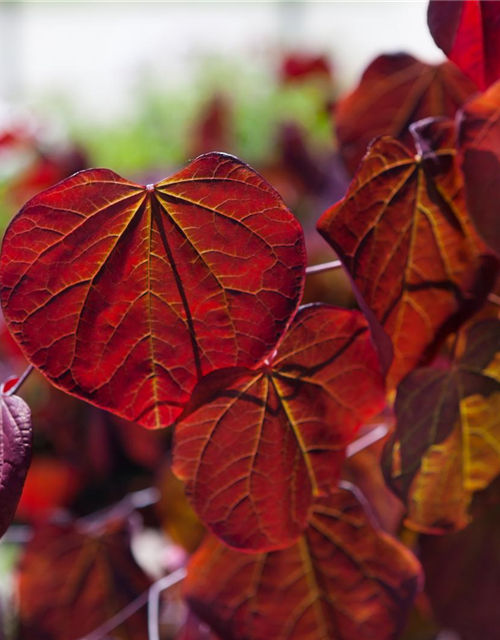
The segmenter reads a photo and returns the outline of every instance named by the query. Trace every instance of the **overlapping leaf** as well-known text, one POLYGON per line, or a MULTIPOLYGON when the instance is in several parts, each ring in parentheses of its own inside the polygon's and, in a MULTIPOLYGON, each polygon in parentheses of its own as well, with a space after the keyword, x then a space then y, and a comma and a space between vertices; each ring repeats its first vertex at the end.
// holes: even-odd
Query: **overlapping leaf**
POLYGON ((309 527, 298 543, 291 548, 266 554, 250 555, 227 549, 214 538, 208 539, 192 559, 184 587, 185 594, 191 607, 199 617, 208 622, 223 640, 349 640, 370 639, 387 640, 396 638, 419 586, 420 566, 415 557, 398 542, 376 528, 365 511, 363 502, 350 490, 340 489, 328 498, 318 499, 315 503, 309 527))
POLYGON ((423 118, 441 116, 453 117, 458 109, 477 89, 455 66, 449 63, 431 65, 420 61, 408 54, 381 55, 372 62, 365 71, 357 88, 337 103, 335 114, 336 131, 341 153, 347 168, 353 175, 372 140, 381 135, 392 135, 404 144, 412 145, 412 138, 409 128, 412 123, 423 118))
POLYGON ((4 239, 1 262, 1 298, 7 322, 29 360, 59 388, 148 427, 167 426, 178 416, 200 376, 227 366, 255 366, 273 351, 295 311, 303 285, 305 258, 302 230, 276 192, 254 171, 234 157, 214 153, 199 157, 185 169, 155 185, 140 187, 104 169, 81 172, 31 200, 12 221, 4 239))
POLYGON ((255 550, 268 550, 282 548, 296 541, 305 527, 313 496, 325 495, 338 480, 345 449, 361 423, 379 411, 384 403, 384 389, 377 357, 370 341, 367 323, 360 313, 321 305, 312 305, 301 309, 271 364, 259 370, 230 370, 216 373, 202 381, 195 392, 192 406, 175 429, 174 472, 185 479, 194 507, 204 522, 231 547, 255 550))
POLYGON ((500 28, 500 6, 498 2, 489 0, 456 0, 452 1, 430 0, 428 11, 428 25, 435 42, 444 52, 479 88, 483 90, 500 78, 500 42, 498 36, 500 28))
POLYGON ((12 520, 22 492, 26 476, 30 465, 32 454, 32 434, 31 415, 28 405, 20 398, 14 395, 6 395, 2 390, 0 401, 1 406, 0 419, 0 537, 4 534, 12 520))
MULTIPOLYGON (((121 521, 107 523, 106 528, 93 533, 84 531, 75 523, 60 525, 42 525, 36 528, 33 540, 28 544, 19 568, 19 597, 20 639, 49 638, 53 640, 78 640, 93 631, 123 609, 139 595, 149 589, 150 583, 131 555, 128 527, 121 521)), ((113 631, 113 636, 122 640, 144 640, 148 638, 146 613, 142 610, 130 617, 113 631)))
POLYGON ((449 370, 440 370, 429 367, 414 371, 401 383, 396 400, 397 427, 385 471, 391 484, 407 502, 409 525, 422 531, 444 531, 460 529, 468 523, 468 509, 473 493, 485 489, 500 472, 500 320, 490 319, 475 324, 468 331, 466 348, 462 357, 453 363, 449 370))
POLYGON ((484 270, 481 253, 465 211, 462 178, 455 163, 454 126, 448 121, 425 120, 412 128, 418 151, 416 155, 393 138, 385 136, 373 143, 344 199, 325 212, 319 220, 318 229, 339 254, 354 282, 362 306, 366 309, 385 365, 389 364, 391 355, 381 339, 380 325, 392 341, 395 356, 388 377, 389 387, 395 386, 405 374, 431 355, 444 336, 477 299, 481 300, 490 285, 494 269, 484 270))
POLYGON ((460 116, 459 137, 460 157, 463 174, 468 211, 480 235, 490 247, 500 254, 500 188, 499 184, 500 166, 500 82, 497 82, 486 91, 467 103, 460 116))

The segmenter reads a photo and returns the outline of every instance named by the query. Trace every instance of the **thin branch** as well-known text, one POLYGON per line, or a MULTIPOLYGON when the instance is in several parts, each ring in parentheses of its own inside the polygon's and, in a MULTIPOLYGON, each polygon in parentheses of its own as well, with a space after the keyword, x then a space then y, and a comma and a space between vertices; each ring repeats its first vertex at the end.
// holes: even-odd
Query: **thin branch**
POLYGON ((187 572, 185 568, 182 568, 169 575, 162 578, 156 582, 150 587, 148 601, 148 634, 149 640, 160 640, 159 629, 159 615, 160 593, 175 585, 185 578, 187 572))
POLYGON ((369 432, 356 440, 349 445, 346 450, 346 457, 351 457, 383 438, 388 432, 388 425, 382 422, 369 432))
POLYGON ((22 374, 14 385, 7 391, 6 395, 11 396, 17 393, 21 387, 30 375, 34 369, 34 365, 29 365, 22 374))
POLYGON ((89 634, 78 640, 103 640, 106 636, 138 611, 149 601, 151 589, 153 589, 158 582, 166 583, 168 578, 169 584, 160 590, 164 590, 175 585, 183 580, 186 574, 185 568, 181 568, 164 578, 160 579, 157 583, 153 584, 151 588, 141 594, 113 617, 89 634))
POLYGON ((488 296, 488 301, 498 306, 500 306, 500 296, 497 295, 493 293, 490 293, 488 296))
POLYGON ((332 270, 338 269, 338 268, 342 267, 342 262, 339 260, 329 262, 320 264, 307 267, 306 270, 306 275, 312 275, 325 272, 332 270))

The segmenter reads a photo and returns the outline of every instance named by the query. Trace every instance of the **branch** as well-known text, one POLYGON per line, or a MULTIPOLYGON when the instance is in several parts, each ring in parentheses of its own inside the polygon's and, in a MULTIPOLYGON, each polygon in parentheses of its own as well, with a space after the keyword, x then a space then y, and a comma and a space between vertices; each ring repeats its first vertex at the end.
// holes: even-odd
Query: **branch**
MULTIPOLYGON (((151 592, 157 584, 162 583, 163 586, 158 590, 158 593, 167 589, 182 581, 187 573, 185 567, 178 570, 154 583, 149 589, 141 594, 113 617, 89 634, 78 640, 102 640, 107 637, 109 633, 115 629, 143 607, 149 600, 151 592)), ((158 639, 158 628, 155 635, 150 635, 150 638, 158 639)))
POLYGON ((383 438, 388 432, 388 426, 384 423, 380 423, 373 429, 347 446, 346 453, 346 457, 351 457, 383 438))
POLYGON ((18 378, 17 382, 7 391, 6 395, 11 396, 17 393, 21 387, 30 375, 34 369, 34 366, 30 364, 25 370, 22 375, 18 378))
POLYGON ((185 568, 181 568, 173 573, 160 579, 151 586, 149 590, 148 605, 148 634, 149 640, 160 640, 159 629, 159 613, 160 593, 170 588, 178 583, 185 578, 187 572, 185 568))
POLYGON ((306 270, 306 275, 312 275, 336 269, 342 267, 342 262, 339 260, 329 262, 320 264, 307 267, 306 270))

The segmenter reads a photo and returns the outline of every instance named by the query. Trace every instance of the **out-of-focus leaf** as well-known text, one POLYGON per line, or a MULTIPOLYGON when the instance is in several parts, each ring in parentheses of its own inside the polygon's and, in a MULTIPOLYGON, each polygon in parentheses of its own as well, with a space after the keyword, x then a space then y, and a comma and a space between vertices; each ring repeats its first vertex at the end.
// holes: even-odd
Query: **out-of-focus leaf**
POLYGON ((406 145, 412 145, 410 125, 419 120, 429 117, 446 116, 451 118, 462 105, 478 89, 455 66, 447 62, 436 66, 422 62, 407 53, 378 56, 365 71, 357 88, 337 103, 335 111, 335 126, 341 153, 349 173, 354 174, 371 140, 382 135, 391 135, 406 145))
POLYGON ((464 182, 468 211, 475 226, 482 238, 496 253, 500 255, 500 189, 498 177, 500 173, 500 82, 497 82, 486 91, 467 103, 463 109, 459 121, 459 145, 461 165, 464 176, 464 182))
POLYGON ((407 612, 418 589, 420 578, 420 565, 411 552, 394 539, 375 527, 356 492, 340 488, 328 498, 316 500, 309 527, 296 545, 287 549, 266 554, 250 555, 226 548, 214 538, 209 538, 191 560, 184 586, 185 594, 191 607, 199 617, 209 623, 223 640, 319 640, 357 640, 361 638, 387 640, 396 638, 404 623, 407 612))
POLYGON ((280 75, 283 82, 286 83, 301 82, 313 79, 321 79, 332 82, 332 67, 327 57, 323 55, 311 54, 303 52, 293 52, 284 56, 281 63, 280 75))
POLYGON ((454 630, 461 640, 496 640, 500 626, 500 610, 497 597, 500 590, 500 509, 498 503, 498 481, 484 494, 490 494, 490 490, 494 488, 493 495, 485 495, 480 498, 486 498, 484 508, 479 510, 475 508, 474 518, 471 524, 464 530, 456 533, 442 536, 420 536, 419 553, 425 573, 426 590, 436 617, 442 627, 454 630))
POLYGON ((156 506, 156 510, 159 515, 163 529, 175 543, 180 545, 190 553, 196 550, 205 534, 206 530, 191 506, 186 496, 183 483, 174 475, 170 464, 166 464, 159 473, 158 486, 162 495, 156 506))
POLYGON ((319 220, 318 229, 339 255, 352 278, 361 304, 370 322, 383 364, 388 369, 392 356, 388 336, 392 341, 394 357, 388 376, 389 389, 393 387, 412 369, 432 356, 444 338, 482 301, 493 282, 496 269, 486 265, 465 209, 462 178, 455 162, 455 134, 452 122, 431 119, 422 121, 412 128, 418 153, 409 150, 393 138, 385 136, 375 141, 363 162, 344 199, 326 211, 319 220))
POLYGON ((500 78, 500 41, 498 37, 500 29, 500 5, 497 1, 485 0, 456 0, 452 1, 430 0, 428 10, 428 23, 431 34, 435 42, 454 63, 482 90, 500 78))
POLYGON ((13 220, 4 238, 1 262, 1 298, 7 323, 28 359, 58 387, 101 407, 149 427, 167 426, 180 414, 197 381, 209 372, 228 366, 255 366, 272 352, 293 317, 302 291, 306 261, 302 229, 276 192, 257 173, 232 156, 214 153, 199 157, 186 168, 156 185, 138 186, 103 168, 81 172, 31 200, 13 220))
POLYGON ((500 471, 500 320, 491 319, 479 322, 469 329, 464 354, 446 370, 427 367, 412 372, 399 386, 395 405, 397 424, 394 439, 388 451, 385 467, 390 483, 408 504, 408 525, 418 530, 430 532, 445 532, 463 528, 469 521, 468 509, 474 493, 487 487, 500 471))
POLYGON ((32 429, 30 409, 26 403, 21 398, 14 395, 8 396, 2 390, 0 401, 1 406, 0 421, 0 537, 4 534, 12 520, 22 493, 27 473, 30 465, 32 454, 32 429))
POLYGON ((360 425, 384 406, 384 388, 378 360, 370 341, 368 327, 362 314, 323 305, 311 305, 300 310, 275 357, 269 365, 259 370, 229 370, 215 374, 201 382, 193 396, 192 405, 175 428, 174 472, 187 482, 187 489, 196 511, 207 526, 231 547, 263 551, 284 548, 297 540, 305 527, 313 496, 326 495, 337 483, 347 447, 360 425))
MULTIPOLYGON (((33 540, 28 543, 20 564, 18 578, 20 640, 76 640, 91 632, 124 608, 138 596, 149 588, 150 582, 133 558, 130 549, 130 538, 128 526, 122 521, 115 520, 94 532, 79 526, 78 522, 58 525, 47 524, 36 527, 33 540)), ((130 617, 113 632, 113 637, 122 640, 148 640, 146 612, 142 609, 130 617)))

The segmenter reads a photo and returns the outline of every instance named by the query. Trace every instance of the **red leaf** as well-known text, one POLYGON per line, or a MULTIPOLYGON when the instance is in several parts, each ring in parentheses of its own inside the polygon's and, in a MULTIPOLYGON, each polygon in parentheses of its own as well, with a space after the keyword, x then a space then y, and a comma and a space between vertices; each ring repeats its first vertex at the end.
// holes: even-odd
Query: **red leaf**
POLYGON ((431 357, 445 336, 484 299, 496 270, 483 264, 483 248, 478 246, 466 213, 461 176, 455 162, 455 134, 452 122, 429 119, 416 124, 413 129, 417 150, 416 154, 391 137, 384 136, 373 143, 344 199, 326 211, 317 223, 319 231, 338 253, 352 278, 361 304, 366 311, 385 366, 390 363, 390 353, 380 325, 391 339, 394 349, 394 360, 389 372, 388 383, 391 389, 414 367, 431 357))
POLYGON ((0 537, 4 534, 13 519, 17 506, 21 496, 26 476, 30 465, 32 454, 32 435, 31 414, 28 406, 20 397, 4 395, 3 391, 1 397, 0 434, 0 537))
POLYGON ((490 247, 500 254, 500 187, 498 178, 500 170, 500 81, 492 86, 484 93, 467 103, 462 112, 459 122, 459 142, 461 163, 463 172, 468 211, 480 235, 490 247))
POLYGON ((500 28, 500 5, 497 1, 485 0, 456 0, 452 1, 430 0, 428 11, 428 23, 431 34, 435 42, 454 63, 482 90, 500 78, 500 42, 498 35, 500 28))
MULTIPOLYGON (((52 640, 75 640, 83 637, 111 618, 149 588, 150 582, 134 560, 130 550, 129 527, 122 521, 114 521, 107 524, 103 530, 88 532, 79 522, 57 525, 45 524, 36 528, 33 540, 28 543, 20 564, 18 577, 19 597, 20 640, 32 640, 36 638, 46 638, 52 640)), ((148 639, 146 615, 143 609, 130 617, 113 632, 113 637, 123 639, 144 640, 148 639)))
POLYGON ((366 69, 357 88, 338 102, 335 112, 336 131, 342 156, 349 171, 354 174, 371 140, 381 135, 392 135, 406 145, 412 145, 412 136, 409 128, 412 123, 428 117, 444 116, 452 117, 469 96, 476 92, 477 88, 450 63, 431 65, 420 61, 410 55, 403 53, 379 56, 366 69))
POLYGON ((210 624, 222 640, 357 640, 362 639, 391 640, 397 637, 420 583, 420 566, 416 558, 398 542, 375 527, 364 508, 364 504, 355 493, 342 488, 326 499, 319 499, 315 504, 309 527, 296 546, 267 554, 251 555, 227 549, 214 538, 209 538, 191 560, 183 589, 191 607, 198 616, 210 624))
POLYGON ((104 169, 80 172, 31 200, 12 221, 4 240, 1 262, 1 298, 7 323, 29 360, 57 386, 96 405, 149 427, 167 426, 180 414, 198 379, 214 370, 231 366, 254 367, 275 348, 294 313, 302 291, 306 260, 302 230, 273 188, 244 163, 230 156, 215 153, 202 156, 173 176, 147 188, 135 185, 104 169))
POLYGON ((229 546, 258 551, 283 548, 296 541, 305 527, 313 496, 325 495, 337 482, 347 446, 361 424, 384 406, 384 389, 377 357, 370 341, 367 324, 361 313, 320 305, 313 305, 300 309, 271 366, 255 371, 228 369, 202 381, 193 396, 193 404, 175 428, 174 472, 187 482, 187 489, 196 510, 205 524, 229 546))

